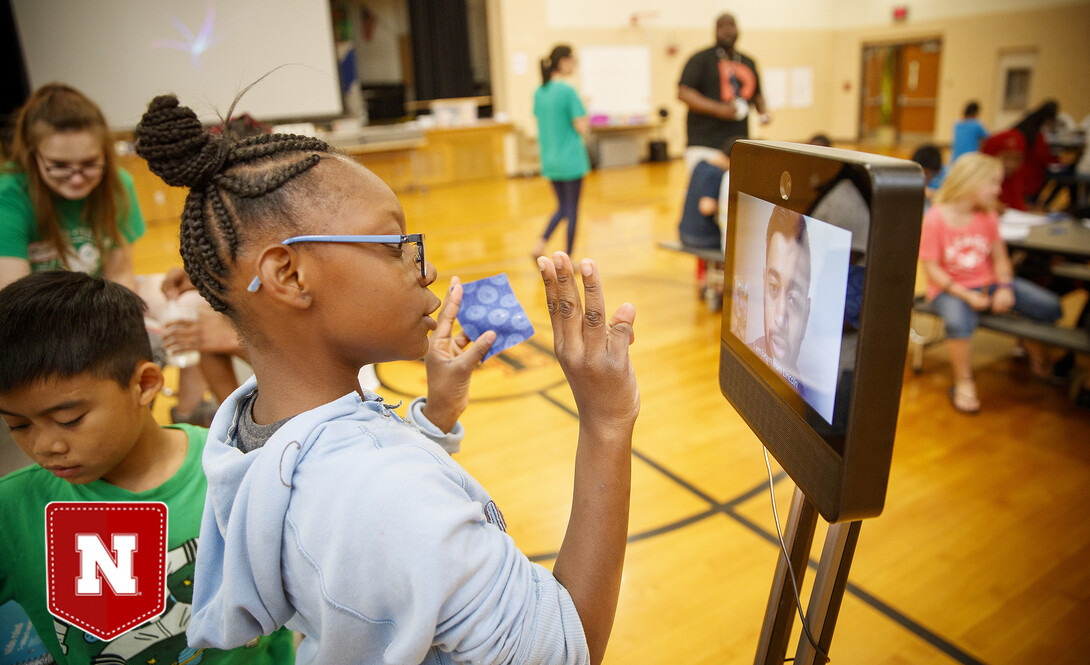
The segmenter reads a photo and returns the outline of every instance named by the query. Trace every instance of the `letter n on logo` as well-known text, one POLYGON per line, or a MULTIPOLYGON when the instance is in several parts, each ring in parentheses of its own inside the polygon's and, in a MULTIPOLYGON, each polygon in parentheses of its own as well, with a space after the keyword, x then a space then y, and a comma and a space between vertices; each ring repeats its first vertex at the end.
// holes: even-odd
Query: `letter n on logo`
POLYGON ((164 612, 166 600, 167 506, 160 502, 52 502, 45 507, 46 531, 48 610, 57 618, 101 640, 109 641, 164 612))

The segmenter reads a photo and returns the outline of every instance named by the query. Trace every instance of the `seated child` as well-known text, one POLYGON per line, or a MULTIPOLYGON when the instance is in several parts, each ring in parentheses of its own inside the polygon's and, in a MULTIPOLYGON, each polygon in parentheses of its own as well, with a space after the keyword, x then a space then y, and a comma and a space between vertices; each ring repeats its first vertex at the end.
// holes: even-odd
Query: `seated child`
POLYGON ((26 276, 0 290, 0 412, 19 448, 37 463, 0 478, 0 586, 0 605, 11 599, 22 605, 54 660, 60 663, 182 662, 279 664, 293 662, 292 635, 287 631, 268 631, 268 636, 227 652, 188 648, 185 637, 193 591, 194 557, 207 482, 199 467, 207 431, 190 425, 158 426, 149 407, 163 385, 163 375, 151 358, 151 349, 144 323, 144 302, 134 293, 115 283, 77 272, 50 271, 26 276), (168 506, 168 598, 166 611, 159 617, 106 643, 52 616, 47 609, 45 507, 53 501, 162 502, 168 506))
POLYGON ((919 147, 911 157, 911 161, 916 162, 923 169, 924 175, 926 204, 930 203, 941 184, 946 174, 946 170, 943 164, 941 152, 936 145, 926 144, 919 147))
POLYGON ((1022 134, 1016 130, 1012 129, 991 135, 981 144, 981 153, 999 158, 1003 169, 1003 176, 998 201, 1001 212, 1006 209, 1027 210, 1022 173, 1025 148, 1025 140, 1022 134))
MULTIPOLYGON (((964 413, 976 413, 981 408, 972 374, 970 338, 978 323, 977 312, 989 311, 997 313, 1013 311, 1038 321, 1055 322, 1062 314, 1059 298, 1055 294, 1014 274, 1005 243, 1000 236, 996 208, 1004 171, 999 159, 979 153, 962 155, 952 167, 924 219, 919 255, 929 282, 928 294, 944 320, 947 338, 946 345, 954 375, 954 386, 949 390, 953 408, 964 413)), ((1047 379, 1052 370, 1042 345, 1026 340, 1024 344, 1031 359, 1032 372, 1039 378, 1047 379)))
POLYGON ((701 161, 695 165, 690 180, 679 226, 679 236, 682 244, 702 248, 722 248, 721 228, 718 220, 719 200, 722 186, 726 181, 730 160, 724 155, 723 160, 701 161))
POLYGON ((275 134, 237 141, 208 133, 191 110, 165 95, 153 100, 137 129, 137 151, 168 184, 190 188, 182 218, 181 249, 186 271, 206 301, 235 320, 255 372, 216 413, 203 459, 209 481, 189 638, 193 646, 235 647, 287 624, 305 634, 297 656, 304 663, 598 663, 603 656, 616 609, 627 533, 632 433, 640 399, 629 356, 635 308, 627 303, 608 316, 597 268, 589 259, 579 263, 586 301, 582 304, 572 263, 564 253, 539 258, 558 356, 580 414, 574 495, 569 526, 552 571, 528 561, 507 534, 501 512, 487 492, 436 443, 462 435, 457 420, 468 403, 465 367, 474 367, 495 338, 490 331, 474 342, 450 333, 463 291, 453 279, 444 307, 428 288, 437 279, 420 234, 407 235, 404 214, 394 193, 374 174, 315 139, 275 134), (421 358, 427 352, 429 398, 409 407, 410 423, 372 393, 358 391, 357 370, 368 363, 421 358))
MULTIPOLYGON (((724 230, 720 223, 720 195, 729 185, 729 152, 716 152, 715 156, 700 161, 693 167, 678 228, 680 242, 685 246, 708 249, 722 249, 724 240, 724 230)), ((722 303, 722 262, 710 263, 702 258, 697 258, 696 273, 699 294, 714 306, 722 303)), ((733 146, 733 140, 728 145, 733 146)))

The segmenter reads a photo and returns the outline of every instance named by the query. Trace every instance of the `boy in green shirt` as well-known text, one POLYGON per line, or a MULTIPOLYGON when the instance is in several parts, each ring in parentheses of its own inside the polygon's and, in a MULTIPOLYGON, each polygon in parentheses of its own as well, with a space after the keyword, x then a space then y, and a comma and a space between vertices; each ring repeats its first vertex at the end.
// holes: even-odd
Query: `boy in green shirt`
POLYGON ((78 272, 47 271, 27 276, 0 290, 0 415, 11 429, 14 442, 37 463, 0 478, 0 584, 0 605, 12 599, 23 607, 56 663, 293 663, 292 635, 284 629, 232 651, 198 650, 187 647, 184 633, 189 621, 195 556, 207 483, 200 464, 207 430, 187 425, 159 427, 149 407, 163 385, 163 373, 151 360, 151 351, 144 325, 142 300, 123 286, 78 272), (102 641, 49 614, 44 508, 54 501, 107 502, 161 502, 167 505, 167 609, 160 615, 110 641, 102 641))

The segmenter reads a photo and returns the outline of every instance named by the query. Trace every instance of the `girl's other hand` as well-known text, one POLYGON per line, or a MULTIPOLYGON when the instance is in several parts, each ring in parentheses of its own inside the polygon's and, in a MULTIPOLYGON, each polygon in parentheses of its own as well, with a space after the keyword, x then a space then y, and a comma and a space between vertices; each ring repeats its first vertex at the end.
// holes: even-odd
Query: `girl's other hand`
POLYGON ((551 260, 545 256, 538 259, 546 292, 546 299, 552 323, 556 355, 572 390, 580 417, 581 428, 590 427, 607 436, 630 435, 640 408, 640 398, 636 379, 629 355, 629 347, 634 341, 635 307, 629 303, 622 304, 607 322, 605 315, 604 297, 596 265, 589 259, 584 259, 580 264, 585 300, 585 308, 581 301, 571 260, 566 254, 556 251, 551 260))
POLYGON ((193 350, 210 353, 220 353, 237 355, 245 357, 245 352, 236 329, 231 321, 227 316, 214 311, 206 305, 198 312, 198 319, 172 321, 163 325, 162 334, 164 348, 173 353, 180 353, 193 350))
POLYGON ((967 294, 965 299, 972 309, 979 311, 983 311, 988 310, 991 305, 991 297, 984 293, 974 290, 970 290, 967 294))
POLYGON ((178 354, 194 350, 202 350, 203 342, 202 328, 198 320, 178 320, 165 324, 162 328, 162 339, 165 350, 172 354, 178 354))
POLYGON ((462 287, 457 277, 453 277, 447 297, 437 314, 437 328, 429 338, 429 348, 424 358, 427 377, 428 390, 427 401, 422 410, 423 415, 433 424, 445 432, 450 432, 468 405, 470 380, 473 372, 496 339, 496 333, 492 331, 483 332, 473 343, 463 331, 453 336, 453 328, 463 295, 462 287))
POLYGON ((1014 293, 1010 287, 1001 287, 996 289, 992 297, 991 310, 996 313, 1004 313, 1011 310, 1015 302, 1014 293))

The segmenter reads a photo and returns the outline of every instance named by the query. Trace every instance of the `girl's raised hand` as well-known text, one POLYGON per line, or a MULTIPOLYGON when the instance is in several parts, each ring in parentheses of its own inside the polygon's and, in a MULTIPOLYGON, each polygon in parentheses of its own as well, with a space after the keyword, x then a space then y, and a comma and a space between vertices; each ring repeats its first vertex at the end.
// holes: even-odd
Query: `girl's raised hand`
POLYGON ((468 405, 469 398, 468 393, 472 373, 497 338, 494 331, 483 332, 473 343, 463 331, 453 336, 453 328, 463 295, 462 287, 458 278, 453 276, 447 297, 437 314, 437 328, 429 338, 429 348, 424 358, 427 377, 428 391, 427 402, 422 410, 423 414, 433 424, 445 432, 450 432, 468 405))
POLYGON ((604 427, 603 433, 631 432, 640 407, 639 391, 629 356, 629 346, 634 340, 635 307, 629 303, 622 304, 607 322, 605 315, 605 304, 597 267, 591 259, 583 259, 578 267, 582 277, 585 305, 581 300, 576 283, 574 267, 569 257, 560 251, 551 258, 541 256, 538 260, 545 288, 547 304, 552 323, 556 356, 570 385, 579 411, 581 427, 604 427))

